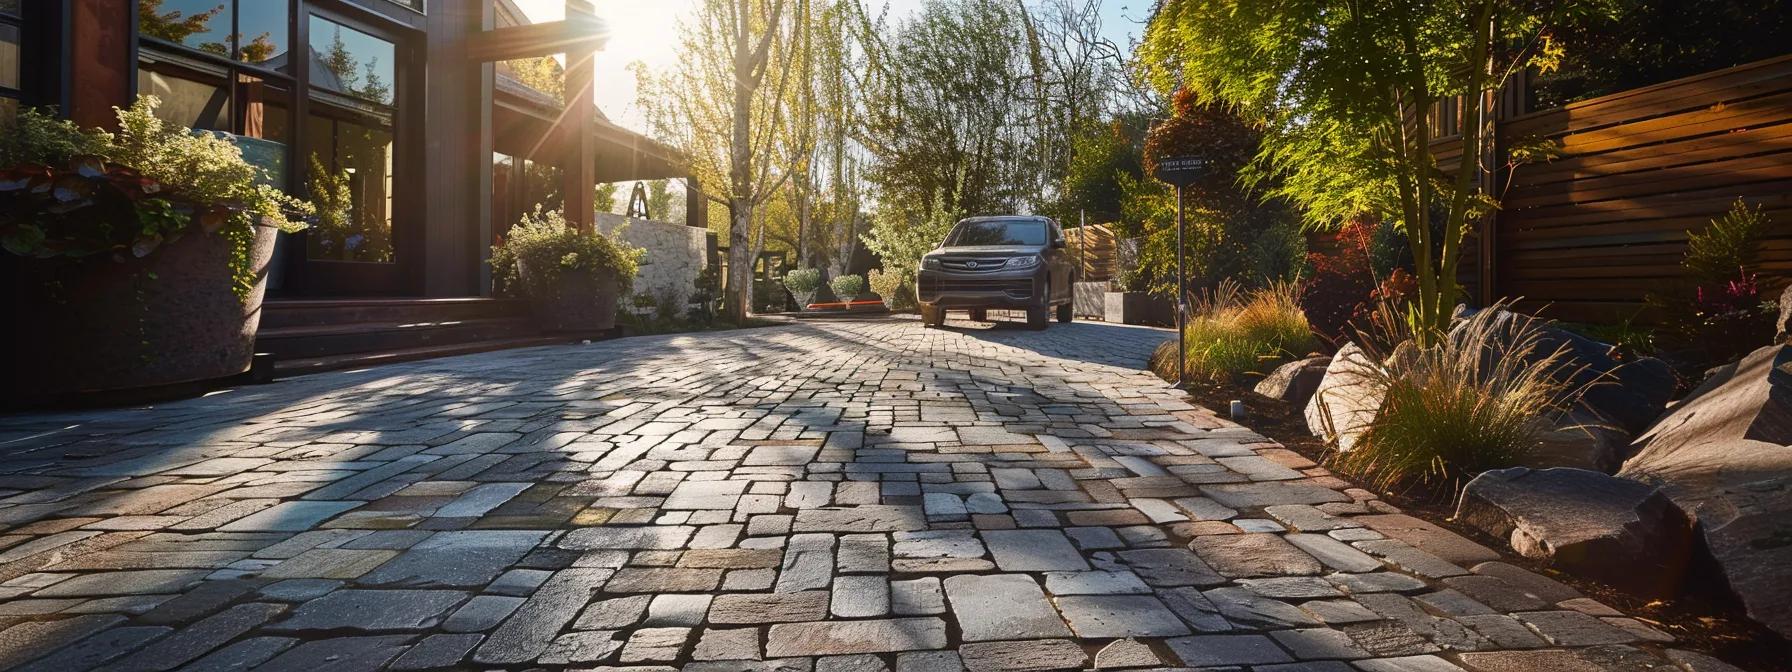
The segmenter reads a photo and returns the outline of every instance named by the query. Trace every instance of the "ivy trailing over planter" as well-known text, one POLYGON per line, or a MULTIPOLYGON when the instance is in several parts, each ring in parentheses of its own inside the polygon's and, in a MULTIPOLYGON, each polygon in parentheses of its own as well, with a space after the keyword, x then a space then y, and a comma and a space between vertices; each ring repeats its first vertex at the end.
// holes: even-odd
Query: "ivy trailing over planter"
POLYGON ((302 218, 314 212, 311 205, 274 189, 263 171, 244 160, 238 146, 218 136, 163 122, 153 114, 160 100, 145 95, 129 108, 116 111, 121 126, 117 134, 83 128, 35 110, 21 110, 0 142, 0 246, 15 255, 36 258, 104 258, 120 262, 149 256, 162 246, 188 235, 222 235, 231 242, 231 287, 240 299, 249 296, 260 272, 251 256, 256 224, 270 224, 290 232, 305 229, 302 218))

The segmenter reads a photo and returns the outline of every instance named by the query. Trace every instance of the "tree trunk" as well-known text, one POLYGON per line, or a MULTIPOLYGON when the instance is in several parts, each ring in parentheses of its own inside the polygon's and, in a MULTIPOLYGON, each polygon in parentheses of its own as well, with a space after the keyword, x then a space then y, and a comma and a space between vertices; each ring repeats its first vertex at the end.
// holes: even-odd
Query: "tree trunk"
MULTIPOLYGON (((751 307, 753 269, 748 242, 753 218, 751 120, 751 99, 753 92, 750 76, 753 67, 749 32, 744 25, 737 28, 733 65, 734 89, 730 159, 731 193, 729 197, 730 221, 729 237, 730 245, 729 291, 725 308, 730 320, 742 324, 751 307)), ((747 1, 741 0, 739 15, 743 23, 750 14, 747 1)))

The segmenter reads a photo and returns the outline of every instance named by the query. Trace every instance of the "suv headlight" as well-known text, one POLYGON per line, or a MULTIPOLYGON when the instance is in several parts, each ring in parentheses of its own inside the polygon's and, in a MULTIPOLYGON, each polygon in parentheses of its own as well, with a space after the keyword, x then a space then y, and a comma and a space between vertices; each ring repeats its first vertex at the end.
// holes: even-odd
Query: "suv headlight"
POLYGON ((1024 268, 1032 268, 1040 265, 1040 258, 1036 256, 1024 256, 1022 257, 1015 257, 1008 259, 1004 265, 1007 268, 1019 269, 1024 268))
POLYGON ((924 257, 921 262, 921 268, 924 270, 936 270, 940 268, 941 264, 939 258, 929 257, 924 257))

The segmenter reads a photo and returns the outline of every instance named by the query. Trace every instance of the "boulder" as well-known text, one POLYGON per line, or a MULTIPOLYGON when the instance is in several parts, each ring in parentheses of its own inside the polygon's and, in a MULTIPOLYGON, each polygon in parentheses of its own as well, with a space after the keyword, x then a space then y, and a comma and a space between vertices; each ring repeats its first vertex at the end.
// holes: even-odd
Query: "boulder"
POLYGON ((1568 573, 1598 580, 1646 597, 1671 597, 1679 591, 1695 548, 1692 520, 1658 487, 1589 470, 1568 468, 1533 469, 1519 467, 1482 472, 1464 488, 1455 519, 1507 541, 1522 556, 1543 560, 1568 573))
POLYGON ((1792 285, 1788 285, 1782 292, 1778 302, 1779 314, 1776 323, 1776 330, 1775 343, 1785 343, 1792 338, 1792 285))
POLYGON ((1317 388, 1305 407, 1305 419, 1310 432, 1336 445, 1338 451, 1349 451, 1380 410, 1385 390, 1375 382, 1374 370, 1376 363, 1356 343, 1346 343, 1331 359, 1317 388))
MULTIPOLYGON (((1542 331, 1536 347, 1531 351, 1530 359, 1541 360, 1560 350, 1567 351, 1563 369, 1573 374, 1572 383, 1585 390, 1577 410, 1601 423, 1630 435, 1640 433, 1661 414, 1672 397, 1676 380, 1671 366, 1660 359, 1645 357, 1621 362, 1613 346, 1540 322, 1537 327, 1542 331)), ((1501 309, 1498 320, 1505 325, 1516 326, 1521 316, 1501 309)))
POLYGON ((1632 434, 1609 425, 1582 409, 1575 409, 1556 421, 1556 427, 1546 431, 1539 437, 1539 445, 1525 461, 1526 466, 1537 468, 1562 467, 1585 469, 1611 474, 1619 469, 1623 461, 1629 454, 1632 434))
POLYGON ((1255 393, 1271 398, 1279 399, 1298 406, 1305 406, 1319 386, 1324 377, 1332 358, 1323 356, 1315 356, 1304 359, 1289 362, 1278 367, 1254 387, 1255 393))
POLYGON ((1751 616, 1783 635, 1792 636, 1792 583, 1792 344, 1763 347, 1735 363, 1721 368, 1636 440, 1634 455, 1625 462, 1618 475, 1660 485, 1671 498, 1698 519, 1713 560, 1751 616))

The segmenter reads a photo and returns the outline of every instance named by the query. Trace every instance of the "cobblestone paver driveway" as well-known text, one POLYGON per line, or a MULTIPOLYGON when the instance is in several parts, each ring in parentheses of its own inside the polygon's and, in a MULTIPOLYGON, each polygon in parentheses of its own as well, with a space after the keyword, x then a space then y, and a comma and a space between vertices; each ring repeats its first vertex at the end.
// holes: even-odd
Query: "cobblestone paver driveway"
POLYGON ((309 377, 149 408, 0 418, 0 670, 162 670, 587 669, 604 666, 699 670, 1036 670, 1074 668, 1250 667, 1259 670, 1577 670, 1666 664, 1669 653, 1659 633, 1546 578, 1501 562, 1491 550, 1398 512, 1291 452, 1186 402, 1141 367, 1165 331, 1087 324, 1055 325, 1045 333, 971 325, 943 332, 895 320, 824 323, 525 350, 309 377))

